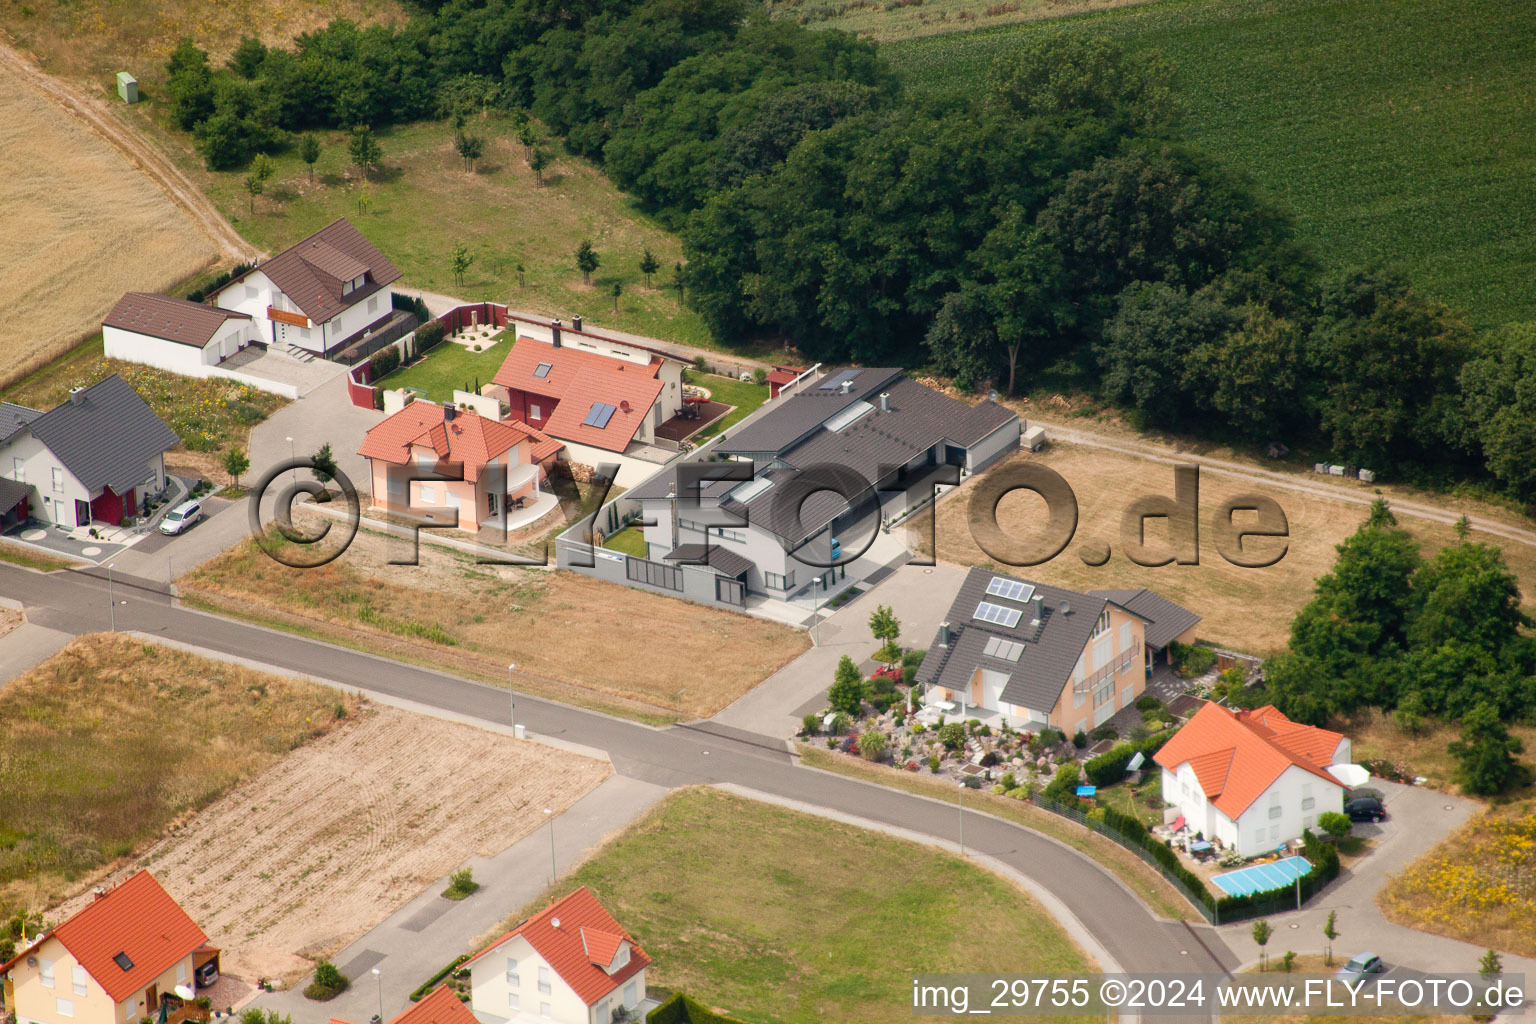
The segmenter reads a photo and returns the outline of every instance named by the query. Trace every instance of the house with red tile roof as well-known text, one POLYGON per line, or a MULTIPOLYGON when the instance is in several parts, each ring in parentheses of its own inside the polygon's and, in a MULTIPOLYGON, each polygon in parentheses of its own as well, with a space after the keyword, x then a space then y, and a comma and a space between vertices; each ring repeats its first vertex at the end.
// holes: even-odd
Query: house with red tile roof
POLYGON ((541 488, 548 466, 563 444, 522 421, 489 419, 473 411, 420 399, 410 402, 369 430, 357 452, 370 460, 372 507, 417 519, 438 520, 472 531, 487 524, 508 522, 509 511, 542 503, 553 509, 559 502, 541 488))
POLYGON ((492 380, 492 393, 509 406, 511 415, 566 443, 564 458, 583 465, 618 464, 622 474, 618 482, 625 487, 648 476, 679 451, 676 446, 658 437, 656 429, 679 413, 683 405, 682 371, 686 363, 657 350, 564 325, 557 321, 545 326, 518 320, 509 320, 517 335, 511 350, 492 380))
POLYGON ((528 1024, 551 1020, 565 1024, 610 1024, 614 1010, 621 1006, 635 1012, 646 999, 646 968, 651 959, 584 885, 500 937, 465 963, 471 973, 472 1007, 481 1024, 528 1024))
POLYGON ((345 218, 339 218, 291 247, 231 280, 209 296, 210 305, 250 316, 257 340, 278 347, 292 347, 327 356, 347 347, 362 336, 387 324, 394 317, 392 284, 403 274, 345 218))
MULTIPOLYGON (((390 1020, 387 1024, 479 1024, 474 1014, 458 997, 453 990, 444 985, 440 985, 403 1012, 390 1020)), ((354 1024, 342 1018, 331 1017, 330 1024, 354 1024)))
POLYGON ((1351 740, 1337 732, 1293 722, 1272 706, 1238 711, 1207 701, 1153 757, 1162 770, 1162 797, 1172 807, 1176 807, 1189 831, 1237 850, 1246 857, 1275 850, 1315 826, 1322 812, 1342 812, 1345 787, 1328 769, 1351 762, 1351 740))
POLYGON ((94 900, 64 922, 30 940, 0 971, 5 979, 6 1004, 23 1024, 130 1024, 143 1017, 157 1015, 167 997, 178 1006, 195 992, 194 972, 199 951, 205 949, 206 935, 148 871, 140 871, 110 889, 99 890, 94 900))

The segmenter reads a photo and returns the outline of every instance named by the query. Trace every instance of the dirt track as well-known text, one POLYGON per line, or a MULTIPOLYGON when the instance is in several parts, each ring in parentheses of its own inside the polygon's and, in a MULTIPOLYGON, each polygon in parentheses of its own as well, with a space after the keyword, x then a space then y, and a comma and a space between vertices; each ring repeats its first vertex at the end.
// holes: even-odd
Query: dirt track
POLYGON ((244 260, 256 255, 257 251, 237 233, 213 205, 174 163, 111 112, 105 103, 73 84, 48 74, 12 47, 9 38, 0 31, 0 66, 10 70, 44 93, 63 110, 84 123, 122 153, 132 165, 144 173, 179 207, 185 211, 216 246, 222 258, 244 260))

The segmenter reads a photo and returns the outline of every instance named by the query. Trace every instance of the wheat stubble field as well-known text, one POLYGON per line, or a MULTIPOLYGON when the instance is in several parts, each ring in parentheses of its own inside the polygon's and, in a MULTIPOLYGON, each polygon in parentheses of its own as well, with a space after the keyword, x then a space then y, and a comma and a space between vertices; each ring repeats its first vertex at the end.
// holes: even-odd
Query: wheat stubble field
POLYGON ((0 384, 14 380, 60 354, 97 329, 101 319, 125 290, 164 290, 199 271, 216 257, 213 245, 187 215, 109 143, 61 109, 7 65, 0 63, 0 206, 5 212, 5 228, 0 233, 0 295, 7 314, 0 321, 0 384))

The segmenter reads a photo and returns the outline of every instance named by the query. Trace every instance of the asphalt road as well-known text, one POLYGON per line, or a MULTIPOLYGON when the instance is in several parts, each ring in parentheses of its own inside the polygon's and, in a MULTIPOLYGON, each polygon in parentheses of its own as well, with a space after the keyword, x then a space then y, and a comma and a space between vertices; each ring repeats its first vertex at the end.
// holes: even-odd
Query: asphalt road
MULTIPOLYGON (((517 698, 518 720, 534 733, 608 751, 617 772, 669 787, 728 782, 951 841, 957 837, 957 807, 795 765, 778 740, 706 725, 657 729, 521 694, 517 698)), ((173 605, 163 584, 118 576, 114 585, 118 630, 136 630, 334 681, 343 685, 424 704, 458 715, 505 724, 511 715, 506 690, 173 605)), ((967 813, 965 823, 966 848, 997 858, 1052 891, 1118 962, 1121 970, 1144 972, 1220 972, 1237 965, 1237 958, 1211 929, 1160 920, 1095 862, 1035 833, 989 816, 967 813)), ((105 572, 40 574, 0 563, 0 593, 22 600, 33 623, 75 634, 108 629, 109 605, 105 572)))

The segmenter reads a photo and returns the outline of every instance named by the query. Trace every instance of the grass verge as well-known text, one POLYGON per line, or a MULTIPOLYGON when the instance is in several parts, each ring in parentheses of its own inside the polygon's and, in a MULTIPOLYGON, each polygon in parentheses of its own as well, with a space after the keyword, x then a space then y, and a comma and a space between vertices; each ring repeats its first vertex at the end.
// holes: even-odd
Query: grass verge
POLYGON ((886 1023, 910 1014, 910 992, 902 980, 907 971, 1090 971, 1088 960, 1031 897, 997 875, 943 851, 859 828, 705 788, 677 791, 494 934, 505 930, 577 886, 586 884, 654 959, 647 976, 651 986, 680 991, 756 1024, 886 1023))
POLYGON ((162 833, 178 816, 203 808, 228 789, 308 740, 324 735, 341 721, 336 712, 356 702, 321 686, 291 681, 117 635, 97 634, 76 639, 61 652, 0 690, 0 875, 0 886, 37 875, 39 889, 50 889, 133 852, 162 833))
POLYGON ((79 563, 12 544, 0 542, 0 560, 45 572, 68 568, 79 563))
MULTIPOLYGON (((987 812, 1057 840, 1092 858, 1126 884, 1132 892, 1157 914, 1176 920, 1204 921, 1202 916, 1168 883, 1137 856, 1100 835, 1025 802, 976 790, 973 798, 967 795, 967 807, 987 812)), ((797 749, 803 764, 922 796, 951 801, 955 794, 953 785, 943 781, 800 744, 797 749)))

